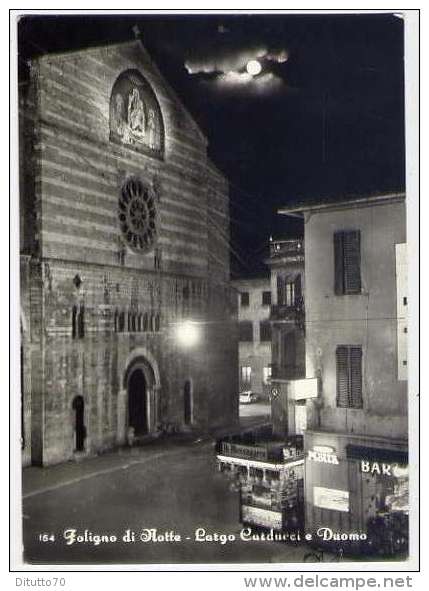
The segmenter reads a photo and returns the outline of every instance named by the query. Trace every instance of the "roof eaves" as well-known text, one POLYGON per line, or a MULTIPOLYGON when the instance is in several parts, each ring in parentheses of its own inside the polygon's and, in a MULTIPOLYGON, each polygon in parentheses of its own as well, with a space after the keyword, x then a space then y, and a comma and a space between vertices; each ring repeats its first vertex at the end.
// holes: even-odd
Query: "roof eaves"
POLYGON ((278 209, 279 214, 302 218, 305 211, 325 211, 342 209, 352 207, 357 207, 363 205, 375 205, 388 202, 401 201, 405 199, 405 192, 396 192, 398 193, 381 194, 375 195, 357 196, 340 199, 333 199, 313 201, 304 201, 289 205, 284 206, 278 209))

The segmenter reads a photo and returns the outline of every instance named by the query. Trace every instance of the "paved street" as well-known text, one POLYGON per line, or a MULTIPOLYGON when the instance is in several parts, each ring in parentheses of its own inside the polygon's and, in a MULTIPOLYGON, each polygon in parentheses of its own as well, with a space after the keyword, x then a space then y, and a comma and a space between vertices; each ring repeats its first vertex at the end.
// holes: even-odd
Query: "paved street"
POLYGON ((217 472, 212 439, 186 442, 166 442, 144 447, 119 450, 93 458, 42 469, 33 467, 25 468, 23 476, 24 539, 26 551, 26 561, 44 563, 161 563, 165 564, 216 563, 265 563, 300 562, 305 550, 296 543, 265 541, 245 541, 240 538, 239 507, 238 493, 230 490, 227 481, 217 472), (157 542, 153 539, 154 533, 149 531, 150 541, 140 541, 146 529, 156 529, 157 542), (134 541, 122 541, 127 530, 134 533, 134 541), (97 535, 111 536, 110 541, 98 543, 97 535), (226 542, 219 534, 229 536, 226 542))

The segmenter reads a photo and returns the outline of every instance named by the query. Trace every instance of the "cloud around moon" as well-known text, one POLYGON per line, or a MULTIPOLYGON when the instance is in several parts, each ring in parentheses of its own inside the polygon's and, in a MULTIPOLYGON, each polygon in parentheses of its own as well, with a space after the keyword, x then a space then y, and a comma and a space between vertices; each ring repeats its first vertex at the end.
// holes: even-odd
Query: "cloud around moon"
POLYGON ((244 88, 258 92, 276 89, 284 85, 283 79, 270 69, 270 63, 284 63, 288 58, 288 51, 284 49, 273 51, 263 46, 235 51, 220 50, 217 55, 208 56, 201 58, 186 59, 185 68, 189 74, 197 77, 203 84, 212 86, 217 89, 231 90, 244 88), (253 76, 246 69, 248 62, 256 59, 261 65, 261 72, 253 76))

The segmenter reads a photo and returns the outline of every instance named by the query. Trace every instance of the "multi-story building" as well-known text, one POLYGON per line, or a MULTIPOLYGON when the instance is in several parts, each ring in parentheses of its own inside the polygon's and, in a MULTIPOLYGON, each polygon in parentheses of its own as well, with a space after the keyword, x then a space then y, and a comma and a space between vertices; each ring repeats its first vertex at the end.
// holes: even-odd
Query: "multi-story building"
POLYGON ((294 435, 303 433, 307 425, 307 410, 308 400, 317 396, 317 379, 306 379, 305 370, 305 322, 304 239, 274 240, 270 239, 270 256, 264 262, 270 267, 273 298, 270 315, 272 330, 272 369, 271 410, 274 431, 279 435, 294 435))
POLYGON ((237 350, 235 304, 229 293, 229 244, 228 183, 207 157, 207 140, 151 60, 140 41, 40 57, 29 63, 29 80, 22 84, 20 97, 21 233, 22 440, 24 463, 48 464, 145 438, 161 431, 231 424, 238 420, 237 350))
MULTIPOLYGON (((309 406, 304 441, 306 460, 305 487, 306 511, 306 529, 321 540, 332 541, 331 532, 338 534, 354 533, 351 545, 358 534, 367 543, 366 550, 384 554, 400 552, 406 548, 408 532, 408 441, 406 323, 407 298, 406 283, 406 231, 404 194, 391 194, 289 206, 281 209, 280 213, 303 217, 305 229, 305 284, 306 376, 318 379, 318 397, 309 406)), ((340 543, 345 547, 347 542, 343 536, 340 543)))
POLYGON ((270 256, 264 261, 270 268, 270 279, 235 281, 239 299, 240 336, 245 342, 240 342, 240 366, 245 369, 247 360, 248 371, 254 375, 253 367, 266 367, 269 379, 264 385, 270 396, 271 404, 271 425, 239 435, 228 437, 218 443, 217 456, 220 469, 231 478, 240 492, 240 521, 245 524, 272 529, 280 533, 282 540, 298 540, 304 524, 303 480, 304 474, 303 438, 302 434, 306 427, 306 409, 310 399, 317 396, 317 378, 305 379, 304 286, 304 243, 303 239, 277 240, 270 239, 270 256), (260 343, 254 343, 254 335, 265 326, 270 328, 265 349, 261 351, 260 343))
POLYGON ((249 390, 268 399, 270 389, 271 377, 271 332, 270 313, 272 298, 270 278, 259 278, 237 279, 233 283, 237 293, 238 304, 239 336, 239 383, 241 391, 249 390))

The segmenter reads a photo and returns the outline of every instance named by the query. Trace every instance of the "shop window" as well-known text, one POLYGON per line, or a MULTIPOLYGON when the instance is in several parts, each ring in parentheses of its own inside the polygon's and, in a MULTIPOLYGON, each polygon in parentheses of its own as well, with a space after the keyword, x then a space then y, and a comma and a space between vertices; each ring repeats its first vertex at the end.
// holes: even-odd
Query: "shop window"
POLYGON ((147 332, 149 328, 149 317, 147 312, 145 312, 143 316, 143 332, 147 332))
POLYGON ((348 231, 342 231, 334 233, 334 256, 335 278, 335 295, 360 294, 361 290, 360 231, 358 230, 350 230, 348 231))
POLYGON ((130 316, 131 318, 131 322, 130 331, 135 332, 136 332, 136 316, 133 312, 130 316))
POLYGON ((253 329, 252 322, 248 321, 242 321, 240 322, 239 323, 239 341, 242 342, 252 342, 253 340, 253 329))
POLYGON ((358 346, 339 346, 336 351, 337 361, 337 407, 362 408, 362 349, 358 346))
POLYGON ((250 387, 251 385, 251 367, 249 366, 242 366, 241 369, 241 383, 242 387, 250 387))
POLYGON ((271 324, 269 321, 265 320, 260 322, 260 341, 264 342, 268 342, 271 341, 271 324))
POLYGON ((399 555, 404 555, 408 554, 409 532, 409 508, 410 502, 408 466, 387 461, 381 462, 375 459, 365 459, 360 461, 362 501, 365 509, 367 542, 372 554, 388 556, 399 555))
POLYGON ((241 307, 248 307, 250 303, 250 301, 249 292, 241 292, 240 295, 240 303, 241 307))
POLYGON ((271 304, 271 291, 263 291, 262 294, 262 305, 265 306, 270 306, 271 304))
POLYGON ((155 316, 154 323, 154 328, 155 332, 159 332, 160 330, 160 314, 156 314, 155 316))
POLYGON ((140 313, 137 318, 137 331, 140 332, 142 331, 142 314, 140 313))

